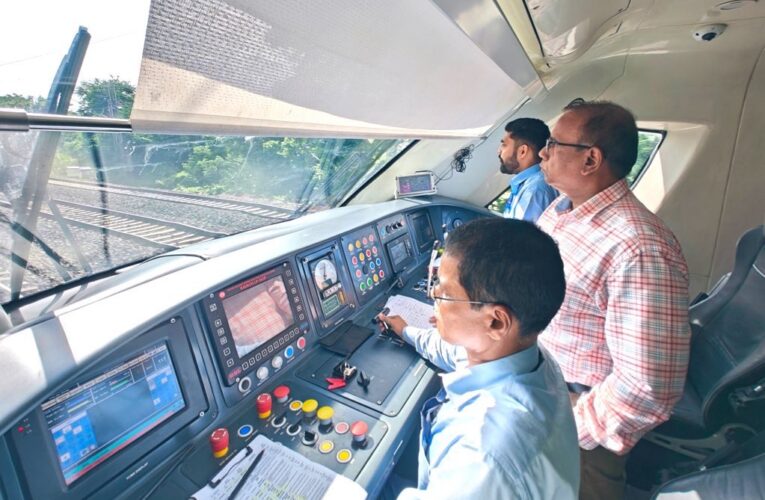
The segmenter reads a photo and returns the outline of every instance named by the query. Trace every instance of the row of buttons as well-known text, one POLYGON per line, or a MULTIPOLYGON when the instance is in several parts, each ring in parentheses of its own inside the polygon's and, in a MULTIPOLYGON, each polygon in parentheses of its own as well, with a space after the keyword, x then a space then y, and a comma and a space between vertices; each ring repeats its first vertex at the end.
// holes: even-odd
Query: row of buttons
MULTIPOLYGON (((259 368, 256 372, 256 376, 260 381, 264 380, 269 376, 270 372, 268 367, 264 365, 259 368)), ((271 361, 271 366, 276 370, 280 369, 283 365, 284 360, 280 355, 276 355, 271 361)), ((288 360, 292 358, 295 354, 295 351, 292 345, 288 345, 283 352, 284 357, 288 360)), ((306 345, 305 337, 299 337, 296 343, 297 346, 301 351, 305 349, 306 345)), ((246 366, 243 363, 243 369, 246 369, 250 365, 246 366)), ((260 355, 256 355, 255 358, 260 360, 260 355)), ((290 338, 294 337, 290 331, 290 338)))

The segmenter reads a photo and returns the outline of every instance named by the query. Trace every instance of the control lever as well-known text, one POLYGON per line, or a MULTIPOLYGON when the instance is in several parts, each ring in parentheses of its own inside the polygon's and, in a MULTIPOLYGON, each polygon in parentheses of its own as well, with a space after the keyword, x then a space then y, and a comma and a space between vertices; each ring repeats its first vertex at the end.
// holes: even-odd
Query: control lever
POLYGON ((368 391, 368 387, 371 381, 370 377, 366 375, 367 374, 363 371, 359 371, 357 382, 364 390, 366 392, 368 391))

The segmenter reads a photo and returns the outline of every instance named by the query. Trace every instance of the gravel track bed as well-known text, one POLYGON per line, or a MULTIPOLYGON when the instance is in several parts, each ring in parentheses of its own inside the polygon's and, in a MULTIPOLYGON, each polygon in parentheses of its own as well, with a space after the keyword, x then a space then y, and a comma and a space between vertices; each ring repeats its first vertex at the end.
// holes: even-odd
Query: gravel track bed
MULTIPOLYGON (((90 264, 93 274, 124 265, 134 261, 148 258, 161 252, 160 248, 146 246, 110 233, 105 237, 98 231, 70 226, 71 231, 85 259, 90 264)), ((70 275, 73 280, 91 273, 86 273, 57 223, 50 219, 43 217, 38 220, 35 234, 56 251, 63 259, 63 266, 70 275)), ((36 290, 50 288, 64 282, 50 258, 45 255, 36 243, 32 248, 28 261, 30 266, 25 276, 25 282, 23 286, 24 296, 36 290)), ((12 242, 12 234, 10 226, 6 223, 0 223, 0 249, 1 269, 7 273, 10 269, 9 258, 12 242)), ((3 273, 0 289, 0 302, 7 302, 10 298, 8 290, 10 283, 10 274, 3 273)), ((7 217, 11 216, 10 209, 2 208, 0 212, 7 217)))
MULTIPOLYGON (((106 198, 108 209, 180 223, 216 232, 235 233, 271 224, 275 220, 250 214, 188 204, 133 197, 126 195, 107 193, 106 198)), ((100 231, 73 226, 69 227, 93 273, 103 271, 148 258, 161 252, 159 248, 145 245, 110 233, 105 238, 100 231)), ((62 256, 64 261, 63 266, 70 275, 71 281, 91 273, 86 273, 58 224, 48 217, 39 217, 35 234, 62 256)), ((33 245, 29 258, 29 267, 25 275, 22 296, 61 284, 63 280, 53 263, 40 249, 38 245, 33 245)), ((10 257, 12 241, 11 229, 8 223, 1 222, 0 230, 0 302, 7 302, 10 298, 10 257)), ((60 186, 49 185, 50 198, 95 206, 101 206, 101 194, 93 191, 60 186)), ((11 209, 0 208, 0 213, 11 219, 11 209)))
MULTIPOLYGON (((270 224, 276 221, 267 218, 234 211, 230 211, 208 207, 196 206, 189 204, 147 199, 118 194, 106 193, 107 207, 113 210, 185 224, 216 232, 234 233, 270 224)), ((49 185, 50 198, 58 199, 95 206, 101 206, 101 194, 97 192, 61 186, 49 185)))

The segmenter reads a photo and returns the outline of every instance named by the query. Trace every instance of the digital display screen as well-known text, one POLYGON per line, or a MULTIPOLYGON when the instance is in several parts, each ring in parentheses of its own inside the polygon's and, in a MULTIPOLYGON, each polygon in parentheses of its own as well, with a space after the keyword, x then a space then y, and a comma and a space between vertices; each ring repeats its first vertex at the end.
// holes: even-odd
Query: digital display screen
POLYGON ((418 247, 421 251, 431 245, 435 238, 428 214, 426 213, 419 213, 412 216, 411 219, 412 226, 414 230, 416 242, 418 247))
POLYGON ((83 383, 43 403, 41 407, 55 446, 59 466, 66 484, 70 485, 106 460, 185 408, 186 406, 166 342, 161 343, 83 383))
POLYGON ((222 303, 238 356, 242 358, 258 347, 293 325, 295 321, 284 281, 281 274, 259 283, 257 278, 246 282, 238 287, 235 294, 226 293, 222 299, 222 303))
POLYGON ((431 173, 421 174, 397 177, 399 195, 407 195, 424 192, 428 193, 434 190, 431 173))
POLYGON ((388 246, 390 257, 394 268, 398 266, 398 264, 404 261, 409 256, 403 237, 388 246))

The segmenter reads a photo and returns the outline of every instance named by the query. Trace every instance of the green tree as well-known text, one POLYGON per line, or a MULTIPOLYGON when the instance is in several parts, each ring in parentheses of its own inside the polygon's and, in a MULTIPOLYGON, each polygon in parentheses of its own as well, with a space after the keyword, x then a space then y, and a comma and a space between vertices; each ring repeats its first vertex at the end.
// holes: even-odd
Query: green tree
POLYGON ((117 118, 128 118, 132 110, 135 93, 135 87, 127 81, 121 80, 115 77, 111 77, 107 80, 96 79, 88 82, 84 82, 76 89, 76 93, 80 100, 78 114, 85 116, 95 116, 117 118))
POLYGON ((0 108, 10 108, 23 109, 32 112, 38 112, 44 109, 47 99, 43 97, 24 96, 14 93, 0 96, 0 108))

